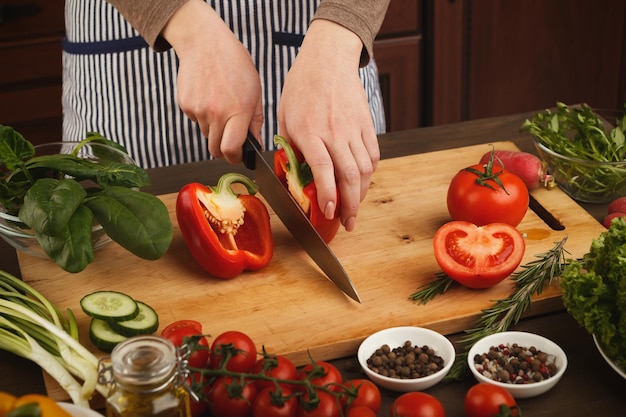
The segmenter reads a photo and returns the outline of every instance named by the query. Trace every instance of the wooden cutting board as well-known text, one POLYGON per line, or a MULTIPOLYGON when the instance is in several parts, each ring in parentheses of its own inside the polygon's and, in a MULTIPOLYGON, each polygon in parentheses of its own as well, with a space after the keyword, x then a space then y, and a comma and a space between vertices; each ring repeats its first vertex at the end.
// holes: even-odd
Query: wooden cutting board
MULTIPOLYGON (((362 300, 361 305, 346 296, 322 274, 272 212, 271 219, 275 242, 275 254, 270 264, 261 271, 243 274, 233 280, 219 280, 206 275, 190 255, 180 234, 175 217, 176 194, 160 196, 169 209, 174 226, 174 237, 171 247, 161 260, 153 261, 141 260, 112 242, 97 252, 94 262, 79 274, 67 274, 50 261, 18 254, 23 278, 61 308, 72 308, 78 319, 82 342, 93 351, 97 352, 87 337, 89 318, 80 310, 79 301, 82 296, 95 290, 114 290, 126 293, 153 306, 160 316, 161 328, 178 319, 194 319, 203 323, 205 332, 213 336, 232 329, 243 331, 252 337, 259 349, 264 345, 268 352, 287 355, 298 365, 308 362, 307 351, 317 360, 327 360, 356 354, 359 343, 370 334, 386 327, 409 325, 428 327, 444 334, 459 332, 472 327, 481 311, 497 299, 506 298, 511 292, 512 284, 509 279, 488 290, 471 290, 458 286, 425 305, 418 305, 408 297, 420 286, 432 280, 439 269, 433 255, 432 238, 437 229, 450 219, 446 207, 446 194, 449 181, 458 170, 475 163, 491 148, 486 144, 469 147, 383 160, 373 178, 371 188, 359 212, 356 230, 350 233, 342 229, 330 245, 352 280, 362 300)), ((535 255, 546 252, 567 234, 566 249, 572 258, 580 256, 588 251, 592 240, 605 229, 575 202, 558 189, 532 191, 534 199, 565 227, 555 231, 530 209, 518 229, 526 235, 527 248, 523 263, 536 259, 535 255)), ((532 315, 562 309, 559 287, 553 285, 536 298, 528 314, 532 315)), ((518 149, 511 142, 495 143, 496 149, 518 149)))

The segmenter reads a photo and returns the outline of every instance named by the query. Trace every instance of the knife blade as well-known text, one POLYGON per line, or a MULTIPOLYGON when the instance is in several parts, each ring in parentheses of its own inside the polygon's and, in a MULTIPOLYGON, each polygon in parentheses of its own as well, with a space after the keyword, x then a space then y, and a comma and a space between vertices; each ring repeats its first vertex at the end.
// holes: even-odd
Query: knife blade
POLYGON ((253 135, 248 134, 243 147, 243 163, 247 168, 255 171, 255 181, 259 186, 260 192, 289 231, 300 245, 332 282, 351 298, 360 303, 360 298, 351 280, 334 254, 313 226, 291 194, 274 173, 272 166, 265 160, 260 145, 253 135))

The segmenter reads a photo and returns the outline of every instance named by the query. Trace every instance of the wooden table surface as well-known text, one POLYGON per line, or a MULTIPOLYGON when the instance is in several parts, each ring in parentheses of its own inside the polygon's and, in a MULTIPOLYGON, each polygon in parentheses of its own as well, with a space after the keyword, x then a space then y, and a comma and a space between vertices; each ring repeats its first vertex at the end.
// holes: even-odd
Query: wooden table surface
MULTIPOLYGON (((594 346, 592 338, 564 311, 522 319, 513 329, 539 333, 551 339, 562 347, 568 355, 569 363, 564 377, 554 389, 543 395, 517 401, 526 416, 611 416, 622 415, 626 405, 626 381, 613 371, 604 361, 594 346)), ((379 137, 382 158, 389 158, 496 141, 513 141, 522 150, 534 152, 530 136, 518 132, 519 127, 525 118, 533 116, 532 112, 527 113, 385 134, 379 137)), ((153 186, 146 191, 160 194, 176 192, 185 183, 195 181, 208 184, 216 181, 223 172, 238 170, 248 173, 245 168, 228 165, 223 161, 208 161, 150 170, 153 186)), ((46 393, 40 367, 0 350, 0 389, 18 395, 30 392, 46 393)), ((440 384, 426 391, 441 400, 448 417, 463 417, 463 399, 466 391, 475 382, 471 377, 461 382, 440 384)), ((0 268, 20 277, 19 266, 15 252, 7 243, 0 239, 0 268)), ((346 378, 361 377, 355 355, 333 361, 342 371, 346 378)), ((606 211, 606 206, 584 204, 584 208, 600 220, 606 211)), ((389 403, 399 394, 383 390, 384 401, 380 416, 387 416, 389 403)), ((462 335, 449 335, 452 340, 457 340, 462 335)), ((589 235, 589 243, 595 237, 589 235)))

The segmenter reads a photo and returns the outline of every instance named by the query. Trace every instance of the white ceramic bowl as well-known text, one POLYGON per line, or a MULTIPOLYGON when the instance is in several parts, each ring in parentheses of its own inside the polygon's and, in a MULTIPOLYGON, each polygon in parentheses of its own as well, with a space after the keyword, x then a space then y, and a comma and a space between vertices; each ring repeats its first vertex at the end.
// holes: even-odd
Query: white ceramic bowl
POLYGON ((533 397, 545 393, 556 385, 563 375, 567 367, 567 357, 564 351, 556 344, 550 340, 542 336, 527 332, 510 331, 493 334, 482 339, 475 343, 468 352, 468 364, 472 373, 478 382, 486 382, 504 388, 516 398, 524 398, 533 397), (517 343, 519 346, 529 348, 533 346, 537 349, 548 354, 551 362, 555 364, 557 368, 556 374, 539 382, 535 382, 524 384, 515 384, 496 381, 481 374, 476 368, 474 364, 474 359, 476 355, 481 355, 489 351, 490 347, 501 345, 511 345, 517 343))
POLYGON ((362 342, 358 350, 357 357, 362 369, 371 380, 381 387, 400 392, 420 391, 431 387, 441 381, 447 374, 454 363, 455 351, 453 344, 444 336, 432 330, 420 327, 404 326, 385 329, 371 335, 362 342), (406 341, 410 341, 413 346, 422 346, 426 345, 433 349, 435 353, 443 359, 443 368, 434 374, 418 378, 402 379, 383 376, 369 369, 367 361, 376 350, 387 344, 392 349, 403 346, 406 341))

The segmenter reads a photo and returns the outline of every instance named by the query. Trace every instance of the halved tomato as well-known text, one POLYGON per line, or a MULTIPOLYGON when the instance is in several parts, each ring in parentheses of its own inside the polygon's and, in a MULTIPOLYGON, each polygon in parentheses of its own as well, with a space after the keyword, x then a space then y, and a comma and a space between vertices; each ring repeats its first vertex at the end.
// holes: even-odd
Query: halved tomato
POLYGON ((443 225, 436 233, 433 240, 435 258, 441 268, 448 276, 466 287, 478 289, 490 287, 497 284, 514 272, 520 264, 525 252, 525 244, 523 236, 515 227, 505 223, 493 223, 481 226, 463 221, 453 221, 443 225))

